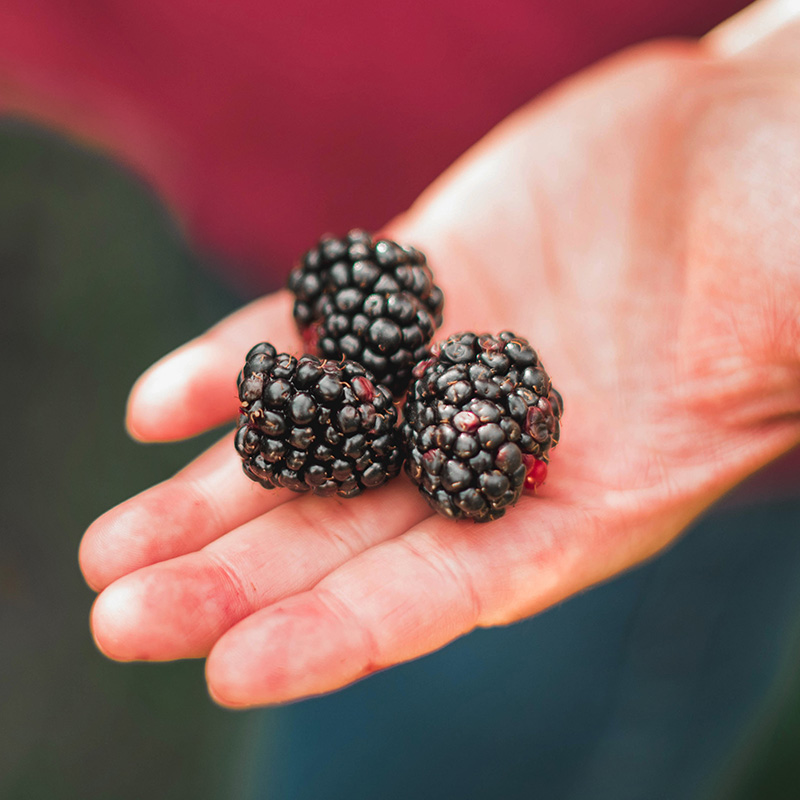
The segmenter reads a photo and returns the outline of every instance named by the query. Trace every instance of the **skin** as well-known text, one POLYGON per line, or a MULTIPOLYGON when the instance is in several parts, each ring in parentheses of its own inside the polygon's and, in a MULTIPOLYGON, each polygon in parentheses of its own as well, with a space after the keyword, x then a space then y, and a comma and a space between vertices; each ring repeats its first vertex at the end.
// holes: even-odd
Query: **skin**
MULTIPOLYGON (((547 485, 489 525, 453 522, 433 515, 405 477, 350 501, 264 491, 244 477, 229 435, 177 475, 107 512, 87 530, 79 557, 88 584, 100 593, 92 611, 92 629, 100 650, 119 661, 206 657, 208 687, 214 700, 231 708, 270 704, 334 690, 378 670, 435 650, 476 627, 506 624, 530 616, 659 552, 721 494, 800 443, 800 28, 775 3, 756 7, 699 42, 660 42, 625 52, 566 82, 509 118, 460 160, 383 232, 424 249, 447 298, 442 337, 452 332, 515 330, 532 340, 565 400, 562 441, 553 453, 547 485)), ((127 421, 132 435, 146 442, 190 436, 231 418, 236 409, 234 378, 250 345, 267 338, 281 350, 299 351, 286 291, 258 300, 155 365, 133 387, 127 421)))

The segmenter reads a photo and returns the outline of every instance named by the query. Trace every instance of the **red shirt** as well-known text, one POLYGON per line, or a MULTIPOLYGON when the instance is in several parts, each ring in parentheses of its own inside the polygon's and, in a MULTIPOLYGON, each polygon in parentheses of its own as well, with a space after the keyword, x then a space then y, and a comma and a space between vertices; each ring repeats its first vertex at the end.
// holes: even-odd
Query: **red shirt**
POLYGON ((246 0, 228 3, 199 0, 69 0, 0 0, 0 106, 71 130, 110 149, 152 183, 177 212, 195 242, 225 257, 227 267, 250 292, 269 288, 282 279, 295 257, 327 230, 340 233, 355 225, 374 229, 407 206, 430 181, 504 116, 562 77, 626 45, 661 35, 699 35, 746 4, 740 0, 650 0, 646 4, 624 0, 500 0, 492 5, 474 0, 405 0, 395 3, 305 0, 282 3, 246 0))

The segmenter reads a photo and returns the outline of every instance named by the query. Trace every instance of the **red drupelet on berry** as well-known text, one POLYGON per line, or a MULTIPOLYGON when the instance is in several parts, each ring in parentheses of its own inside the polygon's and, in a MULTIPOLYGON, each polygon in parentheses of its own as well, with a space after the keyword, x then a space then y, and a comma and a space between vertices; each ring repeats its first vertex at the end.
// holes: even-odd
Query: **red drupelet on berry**
POLYGON ((455 334, 433 349, 431 357, 414 368, 415 379, 405 401, 402 434, 407 452, 406 471, 433 508, 447 517, 487 521, 499 518, 520 496, 525 487, 534 488, 544 481, 550 449, 558 443, 563 402, 528 341, 508 331, 495 335, 467 333, 455 334))
POLYGON ((413 365, 427 356, 427 347, 442 319, 443 294, 435 284, 425 257, 420 251, 389 240, 373 241, 369 234, 361 230, 353 230, 343 239, 324 237, 315 248, 307 252, 289 276, 289 287, 295 295, 294 315, 308 348, 325 358, 346 358, 362 364, 397 397, 408 389, 413 365))
POLYGON ((241 411, 235 438, 235 447, 242 458, 245 474, 267 488, 284 487, 300 492, 312 491, 319 495, 355 496, 365 489, 379 486, 399 474, 403 458, 397 426, 397 414, 389 389, 375 384, 373 376, 360 365, 350 361, 337 362, 306 355, 299 359, 287 354, 278 354, 271 344, 261 343, 250 350, 238 381, 241 411))

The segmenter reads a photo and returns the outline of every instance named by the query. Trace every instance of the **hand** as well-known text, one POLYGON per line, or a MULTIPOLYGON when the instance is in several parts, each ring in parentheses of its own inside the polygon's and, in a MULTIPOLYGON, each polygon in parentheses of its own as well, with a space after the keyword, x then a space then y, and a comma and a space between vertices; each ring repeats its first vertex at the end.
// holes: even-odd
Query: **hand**
MULTIPOLYGON (((452 522, 433 515, 405 477, 350 501, 265 491, 244 477, 229 435, 174 477, 111 510, 91 526, 81 547, 81 564, 89 585, 101 592, 91 617, 98 646, 112 658, 157 660, 206 656, 209 690, 220 703, 233 706, 264 704, 330 691, 377 670, 431 651, 478 626, 505 624, 529 616, 658 552, 721 493, 800 442, 800 71, 798 26, 733 56, 736 24, 699 44, 662 43, 625 53, 579 76, 508 119, 438 181, 384 233, 424 249, 446 295, 445 334, 458 330, 514 330, 530 338, 565 399, 562 441, 553 453, 548 482, 536 497, 525 496, 503 519, 486 525, 452 522)), ((250 345, 267 338, 283 350, 300 351, 285 291, 253 303, 153 367, 135 386, 129 408, 128 427, 142 441, 190 436, 230 418, 236 409, 234 378, 250 345)))

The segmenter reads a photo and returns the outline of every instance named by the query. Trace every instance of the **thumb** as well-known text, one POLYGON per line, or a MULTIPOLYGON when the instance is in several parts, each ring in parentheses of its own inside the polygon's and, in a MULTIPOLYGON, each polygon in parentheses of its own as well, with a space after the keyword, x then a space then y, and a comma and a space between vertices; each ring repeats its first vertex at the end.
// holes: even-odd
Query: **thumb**
POLYGON ((761 265, 762 285, 752 299, 756 300, 760 347, 753 354, 765 367, 765 389, 774 397, 773 416, 800 416, 800 261, 796 221, 800 208, 800 150, 796 144, 800 135, 800 0, 758 0, 714 29, 704 38, 703 43, 712 54, 753 78, 754 96, 745 110, 750 120, 740 120, 739 133, 748 128, 756 133, 745 138, 754 144, 751 170, 744 155, 749 148, 741 146, 736 151, 736 177, 749 196, 750 213, 740 215, 740 230, 756 229, 756 234, 749 236, 748 257, 761 265), (760 179, 746 180, 743 175, 760 173, 760 179))
POLYGON ((800 66, 800 2, 796 0, 758 0, 714 29, 705 37, 704 42, 715 55, 723 57, 767 57, 771 60, 790 62, 800 66))

